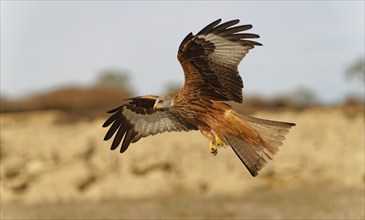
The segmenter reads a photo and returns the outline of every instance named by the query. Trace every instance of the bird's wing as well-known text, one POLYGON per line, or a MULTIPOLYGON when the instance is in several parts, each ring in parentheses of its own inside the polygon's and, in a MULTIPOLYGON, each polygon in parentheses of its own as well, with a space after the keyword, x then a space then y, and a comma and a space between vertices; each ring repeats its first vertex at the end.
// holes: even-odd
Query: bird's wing
POLYGON ((243 25, 235 26, 240 20, 234 20, 221 24, 221 18, 208 25, 195 35, 191 33, 187 35, 180 45, 178 52, 178 58, 184 71, 185 77, 185 83, 183 91, 196 92, 213 100, 242 102, 242 94, 243 82, 238 71, 238 66, 241 61, 248 51, 261 43, 246 39, 255 38, 259 38, 258 34, 244 33, 241 32, 251 29, 253 25, 243 25))
POLYGON ((125 100, 127 101, 122 105, 107 112, 113 114, 104 122, 103 127, 110 127, 103 140, 109 140, 115 133, 114 139, 111 146, 111 150, 114 150, 122 143, 120 151, 122 153, 127 149, 130 144, 136 142, 143 137, 164 132, 197 130, 197 127, 185 121, 177 114, 168 110, 154 110, 153 107, 158 96, 140 96, 125 100))

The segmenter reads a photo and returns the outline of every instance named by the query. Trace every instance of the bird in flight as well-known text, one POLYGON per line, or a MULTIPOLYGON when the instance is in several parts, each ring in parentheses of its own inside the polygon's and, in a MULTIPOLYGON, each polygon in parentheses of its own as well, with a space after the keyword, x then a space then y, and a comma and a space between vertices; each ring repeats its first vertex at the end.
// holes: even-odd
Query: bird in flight
POLYGON ((230 146, 246 167, 252 176, 257 176, 259 171, 269 162, 278 151, 291 127, 296 124, 260 119, 240 114, 233 110, 225 101, 243 102, 243 82, 238 71, 238 66, 249 50, 262 44, 250 39, 260 38, 258 34, 244 32, 252 28, 252 25, 237 25, 240 20, 231 20, 222 24, 220 19, 208 25, 195 35, 189 33, 183 40, 179 47, 177 57, 183 69, 185 78, 184 86, 179 92, 158 96, 151 95, 141 96, 125 99, 122 105, 109 111, 111 115, 104 123, 102 127, 110 127, 103 140, 108 140, 114 136, 111 146, 111 150, 116 150, 120 144, 120 153, 125 152, 131 143, 135 143, 142 138, 164 132, 199 130, 210 142, 210 154, 216 155, 219 147, 230 146))

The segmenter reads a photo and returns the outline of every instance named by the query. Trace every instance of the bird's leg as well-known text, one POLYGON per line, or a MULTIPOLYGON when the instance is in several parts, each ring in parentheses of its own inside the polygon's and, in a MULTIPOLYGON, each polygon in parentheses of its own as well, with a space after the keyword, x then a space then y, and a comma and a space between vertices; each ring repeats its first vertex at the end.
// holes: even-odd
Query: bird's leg
POLYGON ((214 157, 217 153, 217 146, 213 144, 215 143, 211 142, 210 143, 210 152, 214 157))
POLYGON ((215 136, 215 145, 219 146, 220 147, 224 145, 223 141, 216 135, 215 136))
POLYGON ((215 136, 215 140, 210 142, 210 151, 213 156, 215 156, 216 155, 218 151, 217 147, 220 147, 224 145, 224 144, 220 138, 216 135, 215 136))

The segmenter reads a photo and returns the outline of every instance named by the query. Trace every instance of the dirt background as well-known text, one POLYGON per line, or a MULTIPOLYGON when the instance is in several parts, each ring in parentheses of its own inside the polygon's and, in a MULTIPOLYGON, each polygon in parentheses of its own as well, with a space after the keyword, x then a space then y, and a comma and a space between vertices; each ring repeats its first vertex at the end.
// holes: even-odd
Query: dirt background
POLYGON ((101 126, 105 119, 101 118, 73 123, 65 119, 65 113, 54 111, 47 111, 1 114, 1 137, 0 141, 1 153, 1 219, 76 219, 186 218, 295 219, 364 219, 364 185, 365 181, 364 160, 364 107, 331 108, 319 107, 303 110, 263 111, 257 112, 254 116, 268 119, 294 122, 298 125, 292 129, 283 147, 274 160, 256 178, 252 178, 231 149, 219 149, 218 155, 214 157, 210 155, 208 141, 198 132, 162 134, 144 139, 133 145, 123 154, 109 150, 110 143, 102 140, 106 131, 101 126))

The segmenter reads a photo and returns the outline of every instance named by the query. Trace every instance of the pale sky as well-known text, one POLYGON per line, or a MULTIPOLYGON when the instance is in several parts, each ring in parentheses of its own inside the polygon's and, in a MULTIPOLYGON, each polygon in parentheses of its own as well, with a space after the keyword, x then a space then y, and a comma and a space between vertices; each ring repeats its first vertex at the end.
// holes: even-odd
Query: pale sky
POLYGON ((288 93, 299 87, 305 87, 313 90, 321 100, 329 103, 342 100, 347 93, 364 93, 364 86, 362 82, 346 80, 344 74, 346 68, 360 57, 364 57, 364 1, 211 1, 192 2, 186 1, 16 1, 1 1, 1 95, 17 98, 49 89, 70 85, 88 85, 93 83, 99 72, 107 68, 125 69, 131 73, 131 86, 135 91, 135 95, 152 94, 158 95, 163 92, 169 82, 183 83, 183 73, 176 57, 178 47, 184 37, 190 32, 196 33, 207 24, 219 18, 225 21, 239 18, 242 24, 251 24, 255 27, 249 32, 261 35, 260 41, 264 46, 253 49, 240 64, 239 69, 245 85, 244 92, 250 94, 270 95, 288 93))

